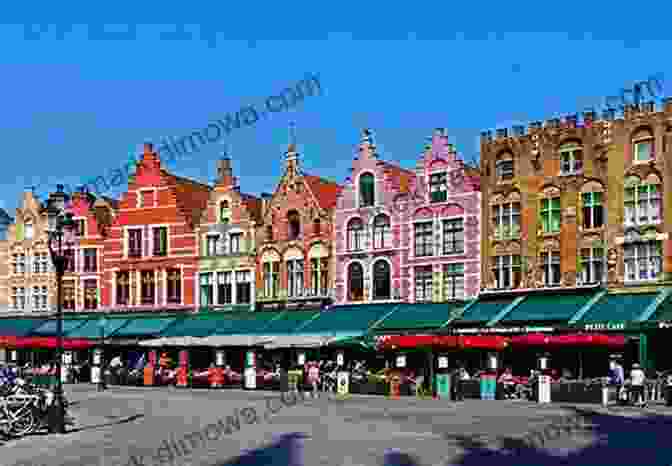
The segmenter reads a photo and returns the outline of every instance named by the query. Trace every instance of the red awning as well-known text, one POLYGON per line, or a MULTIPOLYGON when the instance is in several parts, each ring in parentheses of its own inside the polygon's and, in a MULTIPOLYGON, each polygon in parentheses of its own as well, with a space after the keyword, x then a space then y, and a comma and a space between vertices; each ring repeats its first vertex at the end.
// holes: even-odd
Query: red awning
POLYGON ((589 334, 544 335, 542 334, 530 334, 510 337, 512 346, 587 346, 610 347, 624 347, 626 343, 626 338, 621 335, 589 334))
POLYGON ((458 343, 461 348, 468 348, 492 350, 502 350, 506 348, 510 342, 508 337, 492 335, 480 336, 476 336, 462 336, 456 337, 459 339, 458 343))
POLYGON ((424 347, 458 348, 458 337, 454 336, 417 335, 387 335, 379 339, 377 346, 378 351, 379 350, 410 349, 424 347))
MULTIPOLYGON (((57 346, 57 337, 0 337, 0 346, 4 346, 16 348, 42 348, 55 349, 57 346)), ((67 338, 63 338, 63 348, 67 350, 86 349, 94 346, 94 341, 85 339, 67 338)))

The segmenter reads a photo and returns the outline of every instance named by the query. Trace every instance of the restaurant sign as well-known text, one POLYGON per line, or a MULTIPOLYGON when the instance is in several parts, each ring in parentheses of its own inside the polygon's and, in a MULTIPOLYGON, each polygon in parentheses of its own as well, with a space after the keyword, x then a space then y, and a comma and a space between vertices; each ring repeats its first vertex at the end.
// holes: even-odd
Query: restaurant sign
POLYGON ((584 330, 612 331, 618 331, 625 330, 626 324, 622 322, 616 323, 610 322, 606 323, 584 324, 584 330))
POLYGON ((553 332, 557 329, 554 327, 527 327, 495 327, 454 329, 454 333, 461 334, 497 333, 536 333, 553 332))
POLYGON ((659 322, 658 324, 658 328, 662 329, 667 328, 672 328, 672 322, 659 322))

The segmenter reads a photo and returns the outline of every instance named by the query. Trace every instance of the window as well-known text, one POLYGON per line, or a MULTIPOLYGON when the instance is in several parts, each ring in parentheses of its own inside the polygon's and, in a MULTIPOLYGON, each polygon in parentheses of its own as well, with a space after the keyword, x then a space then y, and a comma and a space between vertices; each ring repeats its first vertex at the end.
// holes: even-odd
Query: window
POLYGON ((65 260, 65 272, 71 272, 71 273, 75 272, 75 250, 71 248, 69 248, 62 251, 64 252, 65 260))
POLYGON ((117 272, 116 279, 116 304, 121 305, 129 305, 130 291, 130 276, 129 272, 117 272))
POLYGON ((541 253, 541 262, 544 273, 544 285, 548 287, 551 286, 556 286, 560 285, 561 278, 560 257, 560 252, 552 252, 550 251, 541 253))
POLYGON ((495 276, 497 284, 497 288, 502 289, 511 289, 515 287, 520 283, 521 278, 521 260, 519 255, 504 255, 500 256, 495 256, 494 261, 493 272, 495 276))
POLYGON ((542 199, 541 204, 541 224, 544 233, 555 233, 560 231, 561 216, 560 199, 559 197, 548 199, 542 199))
POLYGON ((279 282, 279 270, 280 262, 267 262, 263 264, 264 281, 264 285, 265 297, 274 298, 278 296, 279 282))
POLYGON ((377 249, 387 248, 392 246, 392 232, 390 224, 390 220, 388 216, 382 214, 377 216, 374 218, 373 232, 374 248, 377 249))
POLYGON ((141 304, 146 305, 155 305, 155 276, 154 271, 141 271, 141 304))
POLYGON ((316 235, 320 235, 321 233, 321 224, 320 219, 315 219, 313 223, 313 234, 316 235))
POLYGON ((496 163, 496 176, 499 181, 511 180, 514 176, 514 163, 511 155, 506 153, 505 158, 500 158, 496 163))
POLYGON ((581 248, 581 273, 582 283, 585 284, 601 283, 604 279, 605 267, 605 252, 603 248, 581 248))
POLYGON ((237 304, 247 304, 251 303, 251 271, 236 271, 236 298, 237 304))
POLYGON ((659 278, 662 271, 662 252, 661 248, 662 244, 660 241, 646 241, 648 242, 634 243, 624 245, 625 281, 630 282, 648 280, 655 280, 659 278))
POLYGON ((416 267, 415 272, 415 302, 432 302, 432 266, 425 266, 423 267, 416 267))
POLYGON ((75 282, 72 280, 67 280, 62 282, 62 308, 65 310, 75 310, 75 282))
POLYGON ((266 229, 266 240, 269 241, 273 241, 273 227, 271 226, 267 226, 266 229))
POLYGON ((654 141, 653 134, 647 130, 642 130, 635 135, 632 140, 633 152, 633 162, 647 162, 653 160, 654 156, 654 141))
POLYGON ((433 224, 430 220, 430 222, 415 223, 415 257, 429 256, 433 256, 433 224))
POLYGON ((443 266, 444 298, 446 300, 462 300, 465 296, 464 264, 460 263, 456 263, 454 264, 448 264, 443 266))
POLYGON ((313 258, 311 261, 311 273, 312 293, 316 296, 326 296, 328 293, 327 281, 328 277, 328 259, 324 258, 313 258))
POLYGON ((570 143, 569 144, 565 144, 560 148, 561 164, 561 173, 564 175, 568 175, 581 173, 583 168, 582 161, 583 163, 582 147, 575 143, 570 143))
POLYGON ((356 218, 351 220, 348 224, 347 231, 347 236, 348 250, 353 251, 358 251, 363 250, 364 236, 364 227, 363 223, 360 219, 356 218))
POLYGON ((391 299, 391 272, 389 263, 384 260, 379 260, 373 264, 373 300, 387 299, 391 299))
POLYGON ((301 233, 301 226, 300 217, 297 211, 292 210, 288 214, 288 234, 289 240, 294 240, 298 239, 301 233))
POLYGON ((80 237, 84 237, 85 235, 85 219, 78 219, 76 220, 75 221, 75 228, 74 230, 75 236, 80 237))
POLYGON ((639 225, 656 224, 660 222, 661 218, 661 195, 659 185, 655 184, 640 184, 626 187, 625 192, 625 225, 639 225))
POLYGON ((84 272, 97 272, 97 249, 93 248, 88 248, 83 250, 84 262, 84 272))
POLYGON ((219 235, 208 235, 206 238, 206 255, 209 256, 214 256, 218 253, 217 248, 219 237, 219 235))
POLYGON ((18 254, 17 257, 17 273, 23 274, 26 273, 26 255, 24 254, 18 254))
POLYGON ((167 235, 168 231, 167 227, 154 227, 153 230, 153 256, 167 256, 167 235))
POLYGON ((604 215, 602 203, 602 192, 589 192, 582 194, 583 214, 583 229, 589 229, 598 228, 604 226, 604 215))
POLYGON ((182 293, 181 282, 181 271, 178 269, 167 269, 167 302, 170 304, 181 304, 182 300, 181 297, 182 293))
POLYGON ((462 253, 464 252, 464 232, 463 219, 455 219, 451 220, 443 220, 443 255, 462 253))
POLYGON ((12 261, 14 275, 19 273, 19 255, 17 254, 13 254, 12 257, 12 261))
POLYGON ((225 225, 228 225, 230 223, 230 219, 227 217, 225 217, 221 219, 221 223, 225 225))
POLYGON ((232 304, 233 300, 232 277, 233 272, 218 272, 218 282, 217 305, 223 305, 232 304))
POLYGON ((49 271, 50 258, 48 253, 43 253, 42 252, 40 261, 41 265, 41 273, 48 273, 49 271))
POLYGON ((41 255, 40 253, 36 253, 34 256, 33 265, 33 273, 39 273, 40 271, 40 267, 41 255))
POLYGON ((373 206, 375 202, 375 179, 373 175, 369 173, 365 173, 360 176, 359 181, 359 191, 360 207, 364 207, 373 206))
POLYGON ((138 229, 128 230, 128 256, 131 257, 138 258, 142 256, 142 230, 138 229))
POLYGON ((212 273, 202 273, 200 276, 200 286, 201 291, 200 298, 200 302, 201 306, 212 306, 214 303, 213 295, 214 293, 212 279, 212 273))
POLYGON ((364 299, 364 273, 363 266, 359 263, 355 262, 350 264, 348 267, 348 299, 351 301, 360 301, 364 299))
POLYGON ((26 308, 27 301, 26 291, 24 287, 13 287, 14 293, 14 305, 15 309, 19 309, 22 310, 26 308))
POLYGON ((98 304, 98 291, 97 284, 96 280, 89 279, 84 281, 84 309, 96 309, 98 304))
POLYGON ((47 286, 42 286, 41 293, 41 308, 45 310, 48 308, 48 290, 47 286))
POLYGON ((32 306, 33 310, 35 310, 39 309, 40 303, 40 287, 38 286, 34 286, 32 296, 33 300, 33 304, 32 306))
POLYGON ((33 224, 31 223, 26 223, 24 226, 24 238, 27 239, 32 239, 34 235, 34 231, 33 224))
POLYGON ((434 203, 443 202, 447 201, 447 173, 443 172, 443 173, 434 174, 430 175, 430 202, 434 203))
POLYGON ((299 297, 303 295, 304 286, 303 283, 303 260, 291 260, 287 262, 288 295, 290 297, 299 297))
POLYGON ((220 202, 219 209, 219 213, 220 213, 219 217, 220 221, 224 223, 228 223, 228 218, 229 202, 226 200, 224 200, 220 202))
POLYGON ((237 254, 241 253, 241 247, 242 233, 231 233, 230 236, 230 253, 233 254, 237 254))

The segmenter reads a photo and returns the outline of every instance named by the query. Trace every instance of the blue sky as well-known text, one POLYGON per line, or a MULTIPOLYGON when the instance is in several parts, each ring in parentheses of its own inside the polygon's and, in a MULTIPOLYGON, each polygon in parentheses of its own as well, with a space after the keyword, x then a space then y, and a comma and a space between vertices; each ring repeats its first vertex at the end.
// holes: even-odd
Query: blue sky
MULTIPOLYGON (((466 7, 413 4, 378 6, 339 3, 339 7, 291 4, 268 7, 232 5, 219 9, 192 2, 181 10, 141 11, 149 6, 95 12, 109 25, 84 17, 84 10, 67 17, 71 24, 55 23, 67 13, 61 10, 40 25, 0 24, 0 37, 4 44, 0 67, 4 87, 0 125, 4 166, 0 174, 0 205, 13 215, 22 191, 33 185, 42 197, 60 183, 75 185, 118 167, 147 140, 157 143, 164 137, 181 137, 247 104, 255 104, 303 78, 306 73, 319 73, 323 91, 289 111, 231 133, 226 140, 243 192, 272 191, 281 173, 290 120, 296 122, 296 136, 305 170, 343 183, 364 127, 372 128, 381 158, 412 167, 435 127, 445 127, 460 153, 471 157, 478 154, 479 134, 482 130, 556 117, 592 106, 601 111, 605 98, 654 74, 663 74, 666 91, 672 78, 669 41, 654 31, 666 31, 664 7, 635 14, 638 27, 615 27, 633 14, 613 8, 610 12, 588 11, 591 6, 581 5, 581 15, 567 4, 561 12, 542 12, 546 5, 501 4, 502 12, 488 5, 466 7), (158 24, 119 25, 131 17, 140 19, 148 12, 158 24), (174 38, 175 21, 182 21, 186 36, 174 38), (543 27, 557 32, 511 32, 543 27), (219 29, 214 43, 212 32, 219 29)), ((223 145, 217 143, 202 147, 200 152, 171 166, 176 174, 213 182, 223 145)), ((120 188, 108 193, 118 197, 120 188)))

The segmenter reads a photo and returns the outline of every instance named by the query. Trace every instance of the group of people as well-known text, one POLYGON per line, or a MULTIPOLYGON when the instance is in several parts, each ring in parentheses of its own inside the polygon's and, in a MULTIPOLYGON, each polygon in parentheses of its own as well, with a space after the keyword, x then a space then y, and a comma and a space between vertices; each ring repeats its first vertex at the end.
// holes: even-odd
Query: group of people
POLYGON ((645 388, 646 376, 639 363, 634 363, 630 372, 630 376, 628 380, 625 379, 625 374, 624 369, 619 360, 612 360, 610 363, 609 380, 611 384, 617 387, 619 400, 624 401, 629 401, 637 406, 646 407, 647 403, 645 388))

